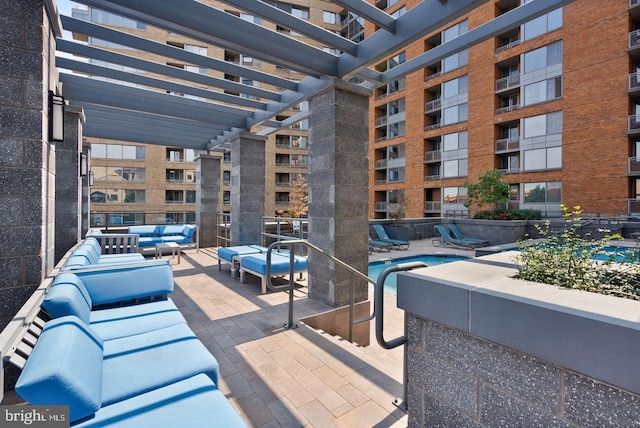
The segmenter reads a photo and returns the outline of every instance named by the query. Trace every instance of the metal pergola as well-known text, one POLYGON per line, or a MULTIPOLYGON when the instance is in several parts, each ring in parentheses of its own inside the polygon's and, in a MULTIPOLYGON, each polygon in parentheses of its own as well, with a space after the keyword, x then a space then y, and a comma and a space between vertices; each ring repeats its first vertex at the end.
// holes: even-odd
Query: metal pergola
POLYGON ((62 28, 86 39, 92 38, 127 47, 129 54, 119 53, 75 40, 56 39, 56 65, 59 69, 64 96, 71 106, 83 107, 86 118, 82 133, 89 137, 208 150, 225 147, 230 139, 242 131, 259 129, 264 136, 305 117, 306 110, 285 120, 278 120, 278 116, 340 80, 354 80, 371 90, 437 62, 451 55, 567 4, 574 0, 533 0, 475 28, 449 42, 440 45, 383 72, 377 71, 374 66, 413 42, 444 26, 483 4, 488 0, 425 0, 396 18, 364 0, 332 1, 343 9, 373 24, 378 29, 357 43, 333 33, 260 0, 224 0, 227 5, 305 36, 306 42, 267 28, 220 9, 192 0, 76 0, 76 2, 188 37, 303 74, 303 80, 290 80, 253 68, 206 56, 69 16, 60 16, 62 28), (251 80, 258 85, 250 85, 181 69, 167 65, 167 58, 251 80), (313 46, 310 41, 342 53, 336 55, 313 46), (164 63, 150 61, 144 57, 163 57, 164 63), (260 86, 279 88, 277 92, 260 86))

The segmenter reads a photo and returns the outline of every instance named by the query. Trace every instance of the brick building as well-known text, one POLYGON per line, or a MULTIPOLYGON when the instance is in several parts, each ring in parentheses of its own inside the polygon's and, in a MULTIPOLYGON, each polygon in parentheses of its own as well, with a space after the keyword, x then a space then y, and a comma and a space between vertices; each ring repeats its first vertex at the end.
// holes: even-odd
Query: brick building
MULTIPOLYGON (((467 214, 465 180, 475 181, 484 172, 494 168, 502 171, 511 187, 511 207, 539 209, 550 215, 557 214, 561 202, 570 207, 579 205, 588 213, 622 214, 638 212, 637 120, 637 26, 640 21, 640 6, 637 1, 577 0, 569 5, 447 58, 377 90, 370 106, 370 218, 387 218, 395 202, 404 199, 406 218, 467 214)), ((378 67, 383 70, 425 53, 519 6, 520 0, 490 0, 447 26, 412 44, 378 67)), ((414 6, 416 1, 388 2, 387 11, 399 13, 414 6)))

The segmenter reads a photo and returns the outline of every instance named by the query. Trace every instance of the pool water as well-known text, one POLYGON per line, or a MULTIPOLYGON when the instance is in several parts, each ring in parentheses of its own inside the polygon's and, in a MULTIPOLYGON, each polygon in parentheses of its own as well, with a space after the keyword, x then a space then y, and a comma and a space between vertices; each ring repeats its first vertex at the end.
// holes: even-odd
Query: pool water
MULTIPOLYGON (((418 261, 423 262, 430 266, 438 265, 467 259, 469 257, 452 255, 420 255, 416 256, 413 256, 373 262, 369 263, 368 272, 368 276, 376 281, 381 272, 386 268, 392 265, 403 263, 418 261)), ((385 292, 389 293, 396 294, 397 274, 395 271, 387 277, 384 286, 385 292)))

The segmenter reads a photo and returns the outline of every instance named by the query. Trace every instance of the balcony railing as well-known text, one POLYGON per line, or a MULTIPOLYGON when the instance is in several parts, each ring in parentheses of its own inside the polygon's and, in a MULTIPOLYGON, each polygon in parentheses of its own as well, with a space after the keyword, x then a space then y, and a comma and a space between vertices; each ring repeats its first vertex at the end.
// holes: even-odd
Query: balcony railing
POLYGON ((291 182, 287 181, 276 181, 275 184, 276 186, 285 187, 287 186, 291 186, 291 182))
POLYGON ((640 175, 640 157, 629 157, 628 160, 628 175, 640 175))
POLYGON ((277 205, 286 205, 290 204, 290 200, 276 200, 275 203, 277 205))
POLYGON ((640 83, 638 74, 637 72, 629 75, 629 91, 640 89, 640 83))
POLYGON ((636 5, 640 4, 640 0, 629 0, 629 6, 630 8, 636 5))
POLYGON ((439 121, 435 123, 430 125, 425 126, 424 130, 427 131, 440 128, 442 125, 441 121, 439 121))
POLYGON ((442 73, 441 71, 440 71, 438 71, 429 75, 425 76, 424 81, 427 81, 437 77, 443 74, 442 73))
POLYGON ((640 30, 636 30, 629 33, 629 43, 628 47, 629 49, 634 48, 640 45, 640 30))
POLYGON ((441 201, 425 201, 424 213, 425 212, 440 212, 441 210, 441 205, 442 207, 441 201))
POLYGON ((517 72, 496 80, 495 92, 497 92, 509 89, 514 87, 518 87, 520 84, 520 76, 517 72))
POLYGON ((381 116, 383 117, 376 118, 375 125, 377 127, 386 125, 388 120, 388 116, 381 116))
POLYGON ((431 162, 436 162, 441 160, 441 151, 439 150, 433 150, 435 151, 431 151, 425 152, 424 158, 424 162, 426 163, 431 162))
POLYGON ((441 178, 441 174, 436 174, 432 175, 429 175, 425 176, 425 181, 429 181, 438 180, 441 178))
POLYGON ((376 202, 375 205, 375 211, 380 212, 386 212, 388 207, 388 202, 376 202))
POLYGON ((630 115, 628 118, 628 132, 640 132, 640 114, 633 114, 635 115, 630 115))
POLYGON ((381 169, 382 168, 386 168, 387 166, 387 159, 380 159, 375 161, 375 168, 381 169))
POLYGON ((437 99, 432 100, 425 103, 425 113, 427 113, 441 109, 441 98, 437 98, 437 99))
POLYGON ((495 114, 500 114, 513 111, 521 108, 520 104, 512 104, 507 106, 499 108, 495 110, 495 114))
POLYGON ((636 213, 636 214, 640 213, 640 200, 636 199, 629 199, 628 202, 628 212, 631 213, 636 213))
POLYGON ((512 48, 519 45, 520 44, 520 40, 516 40, 509 43, 496 48, 495 53, 499 53, 512 48))
POLYGON ((520 172, 520 169, 516 167, 511 167, 513 168, 499 169, 498 170, 498 171, 505 175, 510 174, 516 174, 520 172))
POLYGON ((507 138, 499 139, 495 141, 495 153, 513 151, 519 150, 519 137, 512 138, 507 138))

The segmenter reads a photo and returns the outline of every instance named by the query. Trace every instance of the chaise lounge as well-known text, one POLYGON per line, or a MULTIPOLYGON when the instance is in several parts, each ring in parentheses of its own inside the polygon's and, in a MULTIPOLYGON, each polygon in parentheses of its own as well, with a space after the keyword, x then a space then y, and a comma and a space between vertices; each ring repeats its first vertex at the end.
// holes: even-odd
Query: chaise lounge
MULTIPOLYGON (((240 261, 240 280, 244 284, 246 272, 261 278, 261 289, 263 294, 267 292, 267 253, 245 255, 240 261)), ((273 252, 271 255, 271 277, 282 276, 290 273, 290 255, 287 253, 279 253, 273 252)), ((308 261, 307 257, 294 255, 294 273, 302 273, 308 269, 308 261)))
POLYGON ((240 264, 240 259, 245 256, 255 254, 264 253, 268 248, 256 245, 241 245, 243 246, 222 247, 218 248, 217 255, 218 253, 218 270, 221 271, 222 262, 228 262, 231 266, 231 277, 236 278, 240 264))
POLYGON ((392 244, 393 248, 401 250, 407 250, 410 245, 409 241, 390 238, 383 225, 379 224, 374 224, 373 227, 380 241, 385 242, 392 244))

